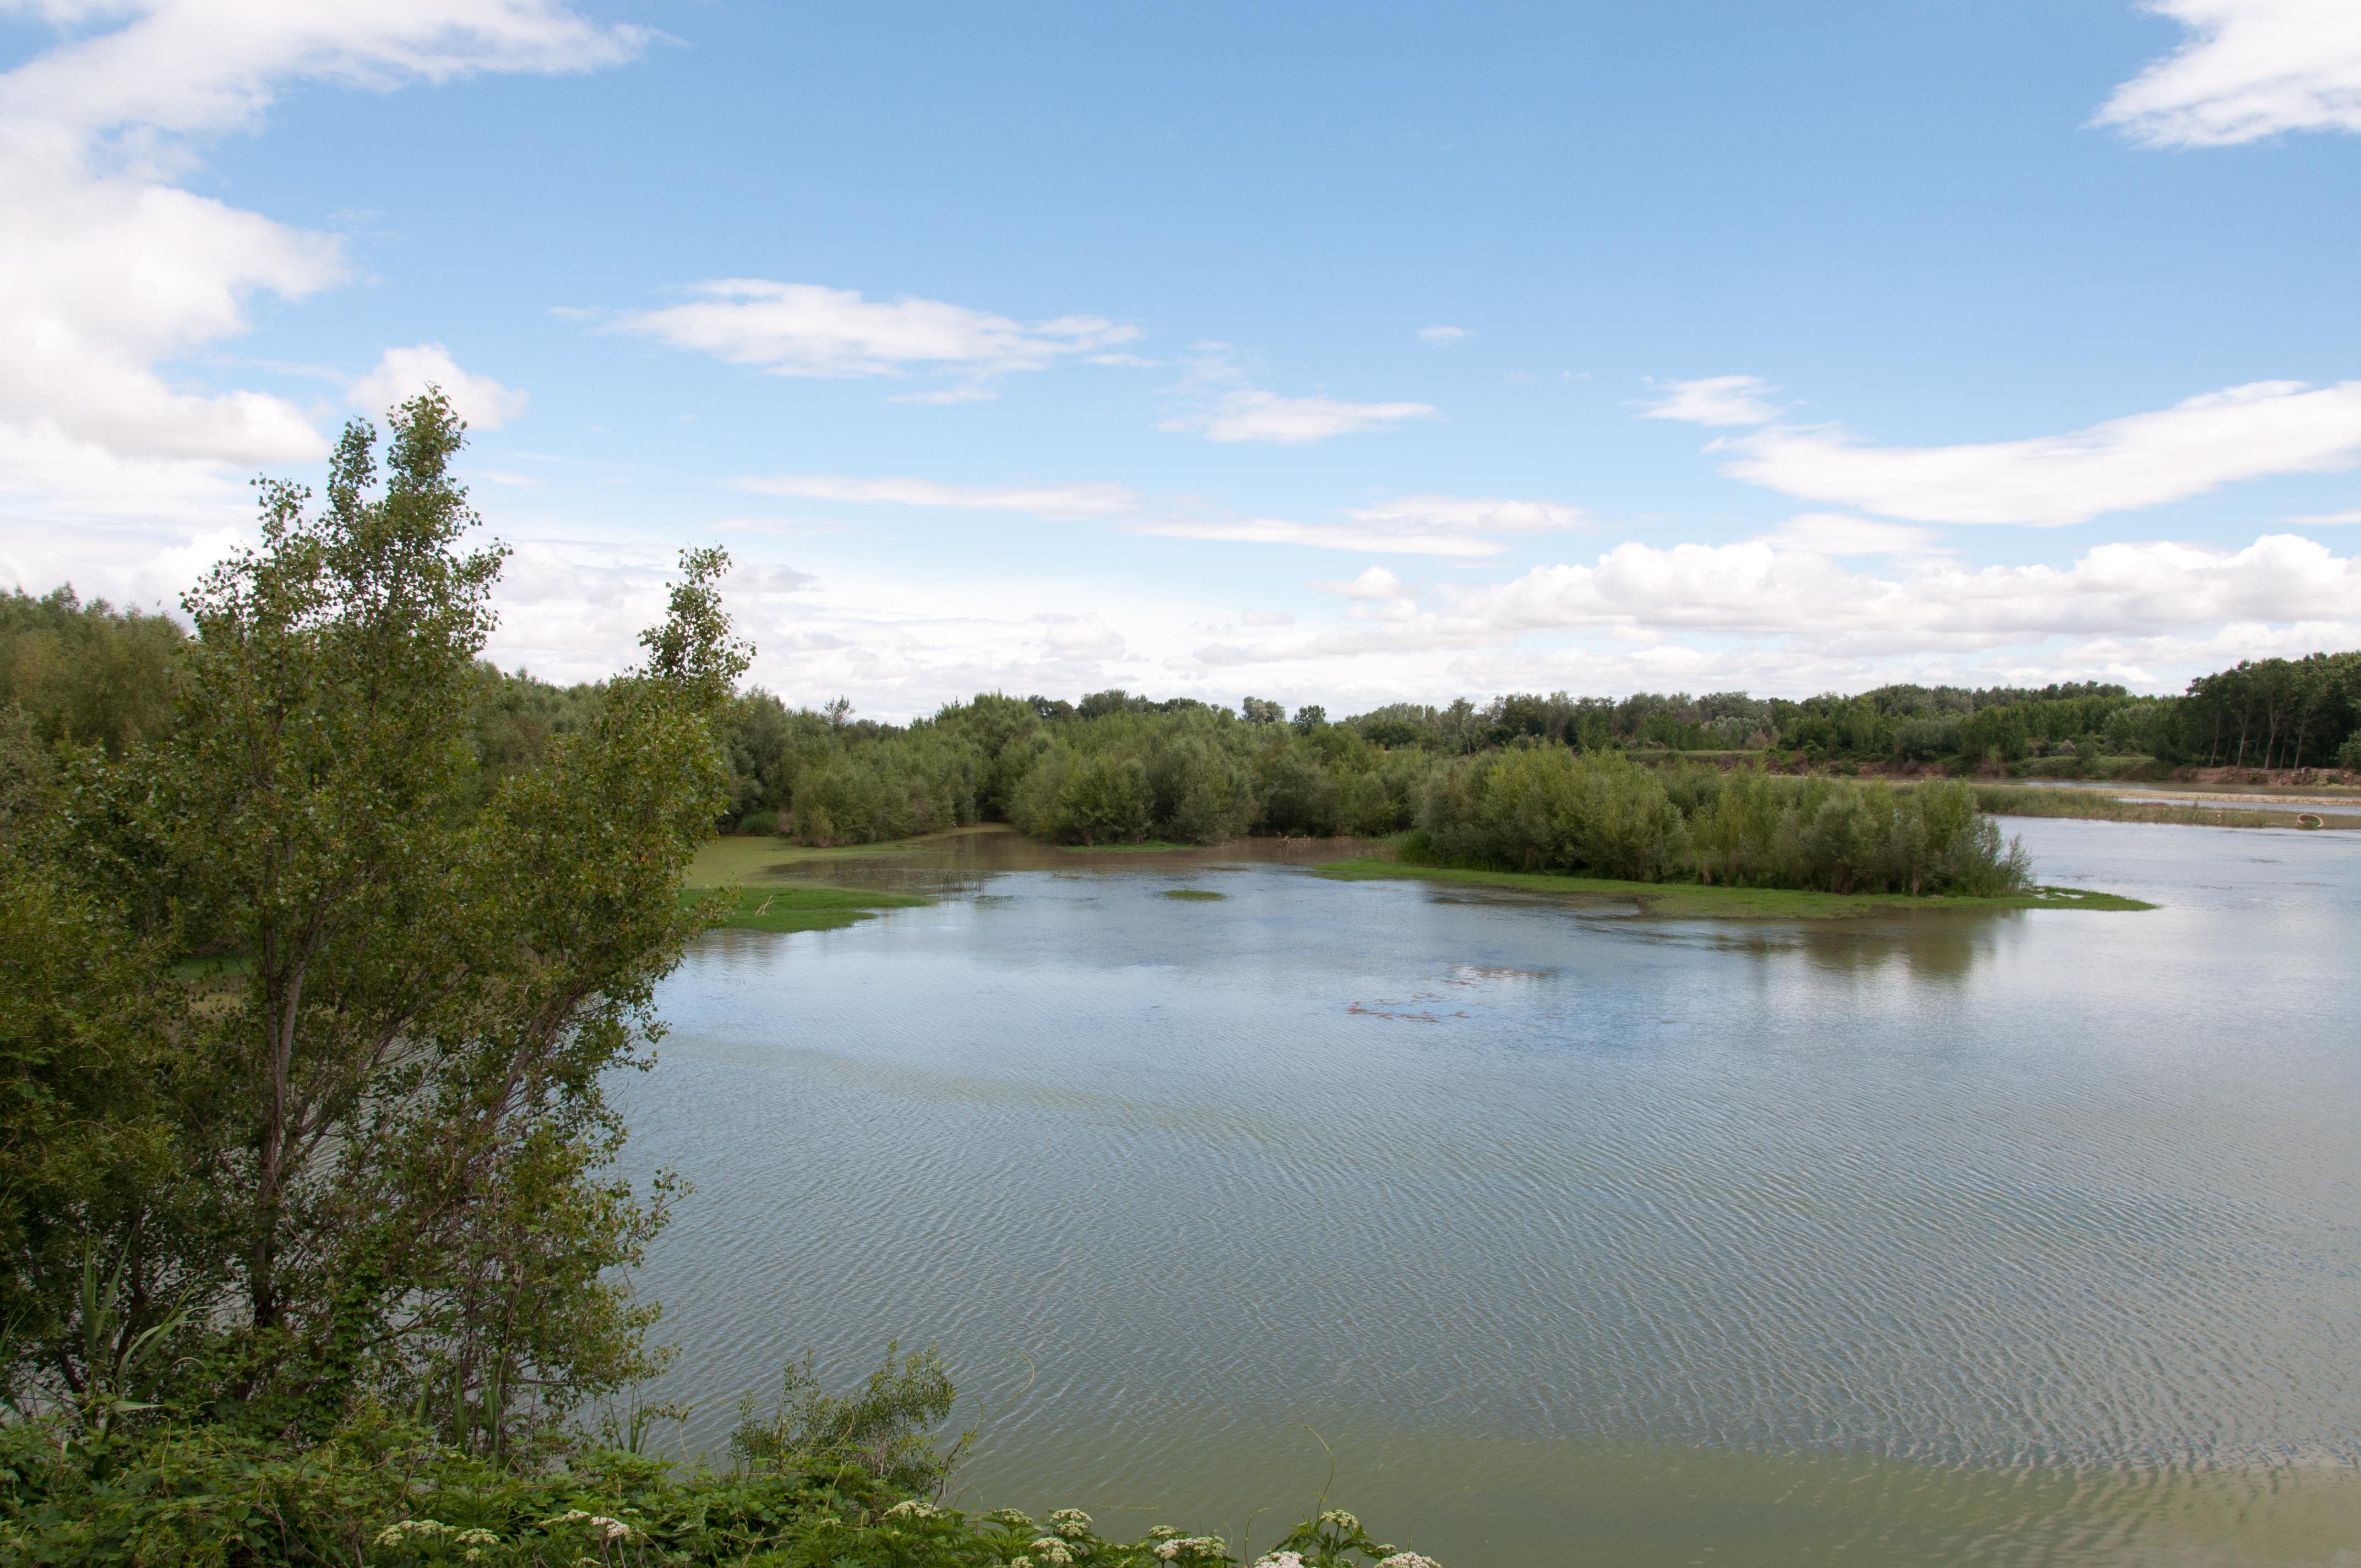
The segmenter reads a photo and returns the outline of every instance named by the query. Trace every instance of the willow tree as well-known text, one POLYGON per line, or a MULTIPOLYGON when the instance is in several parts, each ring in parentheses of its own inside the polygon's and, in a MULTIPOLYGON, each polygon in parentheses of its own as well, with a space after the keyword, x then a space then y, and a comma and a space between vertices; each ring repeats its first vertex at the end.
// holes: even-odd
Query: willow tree
MULTIPOLYGON (((664 1219, 664 1184, 636 1191, 612 1170, 623 1132, 602 1091, 609 1073, 650 1061, 653 989, 707 917, 676 895, 687 861, 726 802, 728 774, 708 726, 748 659, 718 604, 720 552, 691 552, 642 666, 610 684, 589 723, 553 741, 540 763, 481 788, 468 724, 503 552, 465 545, 478 522, 450 471, 465 426, 433 391, 396 411, 380 481, 372 429, 350 425, 334 455, 324 507, 293 484, 264 485, 260 546, 224 560, 183 602, 197 629, 178 670, 178 718, 166 741, 117 761, 84 755, 59 788, 52 854, 17 871, 59 887, 59 920, 114 922, 99 947, 115 966, 141 961, 146 1010, 118 1116, 146 1130, 100 1183, 111 1205, 16 1215, 16 1389, 70 1398, 93 1380, 92 1259, 108 1286, 104 1335, 119 1350, 159 1327, 170 1348, 157 1396, 272 1431, 323 1431, 368 1395, 436 1421, 452 1438, 502 1451, 546 1431, 577 1404, 646 1373, 648 1308, 619 1278, 664 1219)), ((0 1006, 90 1012, 71 974, 41 971, 0 1006)), ((11 942, 38 943, 36 921, 0 931, 11 942)), ((63 1203, 30 1190, 19 1206, 63 1203)))

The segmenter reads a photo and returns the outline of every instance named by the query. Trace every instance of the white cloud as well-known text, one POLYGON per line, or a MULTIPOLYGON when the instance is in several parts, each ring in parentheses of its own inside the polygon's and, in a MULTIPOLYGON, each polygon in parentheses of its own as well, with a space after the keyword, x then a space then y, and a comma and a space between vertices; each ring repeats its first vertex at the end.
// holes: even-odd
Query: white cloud
POLYGON ((890 302, 866 300, 860 291, 756 279, 728 279, 694 284, 692 302, 622 316, 614 328, 781 376, 828 378, 900 377, 917 371, 958 373, 968 379, 949 389, 908 396, 912 401, 964 401, 994 396, 985 381, 1009 372, 1041 369, 1062 356, 1087 356, 1137 337, 1138 329, 1093 316, 1071 315, 1029 323, 943 302, 906 297, 890 302))
POLYGON ((1761 424, 1776 418, 1778 410, 1765 400, 1774 389, 1758 378, 1741 374, 1656 384, 1661 396, 1647 407, 1644 417, 1679 421, 1712 426, 1761 424))
POLYGON ((135 125, 178 132, 241 128, 251 124, 286 82, 304 80, 383 92, 414 82, 436 82, 484 72, 562 72, 597 69, 630 59, 653 36, 643 28, 594 25, 560 0, 246 0, 234 5, 203 0, 22 0, 15 6, 62 29, 122 20, 121 25, 48 51, 0 80, 0 115, 95 133, 135 125))
POLYGON ((2317 525, 2332 525, 2352 523, 2361 523, 2361 510, 2350 510, 2334 512, 2297 516, 2287 520, 2297 523, 2317 525))
POLYGON ((921 507, 1017 512, 1057 521, 1077 521, 1110 517, 1138 510, 1139 498, 1130 488, 1111 482, 1043 486, 971 486, 903 477, 864 479, 842 476, 783 474, 743 477, 736 481, 737 488, 765 494, 851 502, 882 502, 921 507))
POLYGON ((2252 383, 2190 399, 2171 409, 2118 418, 2068 434, 2009 442, 1916 448, 1868 446, 1837 427, 1773 427, 1715 444, 1731 455, 1730 474, 1787 494, 1920 522, 2060 526, 2099 515, 2183 499, 2238 480, 2278 475, 2334 471, 2361 462, 2361 380, 2316 389, 2284 381, 2252 383))
POLYGON ((1124 637, 1097 615, 1087 617, 1052 614, 1035 618, 1043 625, 1042 641, 1047 647, 1060 656, 1102 659, 1119 657, 1126 651, 1124 637))
POLYGON ((1339 435, 1385 429, 1409 420, 1432 417, 1438 411, 1432 405, 1417 402, 1356 403, 1318 396, 1290 398, 1262 390, 1242 389, 1221 393, 1205 411, 1160 422, 1159 429, 1176 432, 1194 432, 1216 442, 1304 444, 1339 435))
MULTIPOLYGON (((862 716, 895 719, 930 714, 944 701, 990 690, 1072 696, 1116 684, 1140 688, 1153 668, 1130 644, 1180 645, 1190 626, 1213 618, 1212 608, 1107 586, 1091 593, 1091 613, 1076 614, 1071 587, 1022 573, 1001 580, 957 567, 933 576, 898 561, 881 570, 741 561, 722 583, 725 606, 759 652, 750 676, 794 703, 818 704, 845 693, 862 716)), ((495 598, 501 619, 489 652, 505 668, 525 665, 546 677, 565 681, 601 678, 634 659, 637 630, 661 618, 675 557, 671 543, 608 544, 574 537, 519 542, 495 598)))
POLYGON ((1468 339, 1472 334, 1466 330, 1454 325, 1437 324, 1420 329, 1416 334, 1421 341, 1433 346, 1444 347, 1455 345, 1468 339))
POLYGON ((1765 537, 1773 543, 1793 549, 1839 556, 1879 554, 1917 555, 1933 551, 1938 538, 1933 530, 1830 513, 1804 513, 1791 519, 1765 537))
POLYGON ((1304 523, 1277 519, 1239 519, 1224 521, 1159 520, 1127 524, 1127 531, 1137 534, 1220 542, 1295 545, 1364 553, 1478 557, 1497 554, 1505 547, 1493 541, 1462 533, 1416 532, 1354 525, 1304 523))
MULTIPOLYGON (((133 459, 175 459, 250 464, 298 461, 317 455, 325 446, 302 411, 280 399, 245 390, 209 395, 181 389, 158 373, 156 365, 247 329, 245 300, 260 291, 297 299, 338 281, 344 269, 336 243, 166 185, 93 172, 78 153, 24 126, 0 121, 0 215, 11 238, 0 249, 0 419, 32 444, 85 446, 133 459)), ((14 467, 0 482, 21 491, 38 476, 14 467)))
POLYGON ((2152 636, 2235 621, 2343 621, 2361 619, 2361 562, 2295 535, 2267 535, 2238 552, 2166 543, 2099 545, 2068 566, 1995 566, 1975 569, 1929 559, 1887 575, 1847 571, 1824 554, 1784 549, 1767 542, 1659 548, 1634 542, 1616 546, 1590 565, 1540 567, 1503 586, 1450 591, 1446 620, 1472 620, 1492 632, 1549 629, 1641 627, 1744 634, 1834 635, 1850 648, 1892 652, 1956 644, 1974 646, 2052 635, 2152 636))
POLYGON ((189 353, 246 332, 248 302, 258 293, 298 301, 345 280, 342 243, 178 188, 173 177, 193 167, 185 136, 248 126, 286 83, 309 80, 381 89, 483 71, 585 70, 628 56, 644 35, 588 23, 557 0, 249 0, 233 7, 191 0, 21 0, 15 7, 71 36, 0 77, 0 492, 63 515, 120 514, 148 497, 161 515, 218 517, 244 507, 238 468, 314 460, 327 449, 309 411, 263 391, 195 389, 163 368, 189 353))
POLYGON ((460 367, 441 343, 424 343, 413 346, 386 349, 375 369, 348 387, 348 400, 357 409, 380 414, 423 391, 429 384, 438 386, 472 429, 495 429, 523 413, 529 394, 460 367))
POLYGON ((1383 601, 1404 598, 1406 591, 1403 583, 1391 572, 1382 566, 1371 565, 1355 578, 1345 581, 1316 581, 1309 585, 1315 590, 1337 595, 1349 600, 1365 601, 1383 601))
POLYGON ((1389 428, 1405 421, 1435 416, 1438 411, 1430 404, 1408 401, 1365 403, 1344 401, 1322 395, 1290 398, 1251 387, 1231 345, 1215 341, 1194 343, 1180 382, 1166 390, 1183 395, 1183 411, 1159 422, 1157 428, 1167 432, 1201 433, 1216 442, 1303 444, 1339 435, 1389 428))
POLYGON ((2118 87, 2095 117, 2097 124, 2119 126, 2136 140, 2158 147, 2217 147, 2246 142, 2298 129, 2361 131, 2361 8, 2348 0, 2149 0, 2145 8, 2180 22, 2193 33, 2180 49, 2118 87))
POLYGON ((1561 531, 1583 526, 1589 521, 1580 510, 1558 502, 1425 494, 1403 497, 1368 508, 1346 509, 1352 523, 1307 523, 1278 519, 1158 519, 1131 523, 1128 531, 1148 535, 1237 543, 1290 544, 1360 553, 1477 557, 1497 554, 1509 547, 1494 535, 1561 531))
POLYGON ((1565 531, 1587 527, 1590 520, 1580 509, 1554 501, 1419 494, 1395 499, 1374 507, 1350 510, 1347 514, 1364 523, 1417 532, 1442 530, 1461 530, 1472 533, 1528 533, 1565 531))

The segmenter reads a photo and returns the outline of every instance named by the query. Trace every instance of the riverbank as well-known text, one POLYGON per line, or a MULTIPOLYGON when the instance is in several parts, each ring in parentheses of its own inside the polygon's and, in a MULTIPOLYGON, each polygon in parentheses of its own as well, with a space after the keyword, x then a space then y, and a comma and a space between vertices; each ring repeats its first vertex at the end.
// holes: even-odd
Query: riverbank
POLYGON ((1773 750, 1680 751, 1635 747, 1623 754, 1651 767, 1690 765, 1780 773, 1885 780, 1894 784, 1966 776, 1985 784, 2105 785, 2295 799, 2312 795, 2361 802, 2361 773, 2335 768, 2271 769, 2167 763, 2145 755, 2048 756, 1982 764, 1964 774, 1954 762, 1815 757, 1773 750))
MULTIPOLYGON (((773 838, 729 837, 709 840, 696 852, 679 896, 684 904, 707 897, 716 889, 727 890, 730 896, 718 928, 787 932, 840 929, 893 909, 921 906, 932 902, 925 897, 870 889, 851 889, 788 880, 789 874, 807 861, 842 858, 848 851, 798 847, 773 838)), ((863 855, 905 853, 922 847, 917 839, 859 847, 856 852, 863 855)))
MULTIPOLYGON (((1991 816, 2054 817, 2216 827, 2334 829, 2361 828, 2361 817, 2349 800, 2289 801, 2266 806, 2240 804, 2242 797, 2192 795, 2186 802, 2126 797, 2103 789, 1980 784, 1975 787, 1979 808, 1991 816), (2312 803, 2328 807, 2323 811, 2306 811, 2301 807, 2312 803)), ((2142 790, 2143 795, 2167 793, 2142 790)))
POLYGON ((1643 916, 1674 918, 1769 919, 1845 919, 1896 912, 2074 909, 2126 912, 2150 910, 2157 905, 2118 895, 2062 887, 2042 887, 2022 894, 1980 897, 1886 894, 1844 894, 1802 890, 1647 883, 1553 874, 1422 866, 1393 860, 1362 858, 1317 866, 1313 874, 1337 881, 1415 879, 1518 890, 1597 904, 1637 903, 1643 916))

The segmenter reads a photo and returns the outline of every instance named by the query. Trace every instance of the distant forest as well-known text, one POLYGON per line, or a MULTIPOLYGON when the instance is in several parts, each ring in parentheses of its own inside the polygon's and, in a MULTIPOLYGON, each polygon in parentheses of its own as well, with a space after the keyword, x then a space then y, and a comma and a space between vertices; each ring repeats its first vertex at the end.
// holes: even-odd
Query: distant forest
MULTIPOLYGON (((2361 769, 2361 652, 2249 662, 2192 681, 2183 696, 2136 697, 2119 685, 2074 684, 2032 688, 1895 685, 1794 701, 1734 693, 1596 697, 1524 694, 1438 707, 1398 703, 1344 718, 1249 696, 1235 708, 1105 690, 1078 700, 984 694, 904 726, 859 718, 840 700, 820 710, 793 708, 761 688, 733 696, 719 723, 731 776, 731 799, 717 828, 829 846, 895 839, 986 819, 1061 842, 1219 841, 1246 833, 1380 835, 1418 828, 1438 843, 1462 841, 1504 753, 1533 749, 1562 753, 1557 788, 1608 789, 1609 762, 1650 762, 1687 825, 1673 836, 1693 839, 1722 789, 1678 764, 1754 760, 1846 772, 1904 764, 1961 775, 2012 770, 2118 776, 2142 764, 2361 769)), ((0 598, 0 774, 23 779, 61 743, 119 750, 159 738, 173 722, 172 657, 185 635, 170 617, 82 602, 63 589, 0 598)), ((600 685, 563 686, 479 664, 473 736, 482 788, 538 762, 552 738, 585 727, 605 698, 600 685)))

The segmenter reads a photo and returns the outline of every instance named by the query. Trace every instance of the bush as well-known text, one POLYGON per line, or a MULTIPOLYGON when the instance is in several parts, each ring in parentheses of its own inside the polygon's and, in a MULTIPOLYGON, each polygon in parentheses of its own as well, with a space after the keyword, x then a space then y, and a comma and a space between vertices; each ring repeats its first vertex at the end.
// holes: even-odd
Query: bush
MULTIPOLYGON (((209 1425, 156 1430, 139 1442, 89 1447, 79 1433, 41 1420, 0 1426, 0 1559, 30 1565, 110 1563, 283 1568, 329 1563, 386 1568, 464 1563, 480 1568, 573 1568, 582 1563, 675 1568, 994 1568, 1023 1563, 1040 1568, 1185 1568, 1236 1562, 1224 1541, 1160 1527, 1130 1542, 1101 1539, 1087 1513, 1062 1508, 1040 1521, 1013 1509, 972 1516, 815 1451, 786 1463, 684 1472, 626 1449, 585 1449, 560 1469, 520 1475, 435 1442, 417 1430, 368 1412, 344 1431, 310 1446, 274 1442, 209 1425)), ((1333 1509, 1302 1525, 1258 1562, 1269 1568, 1433 1568, 1429 1560, 1370 1540, 1354 1516, 1333 1509)))

